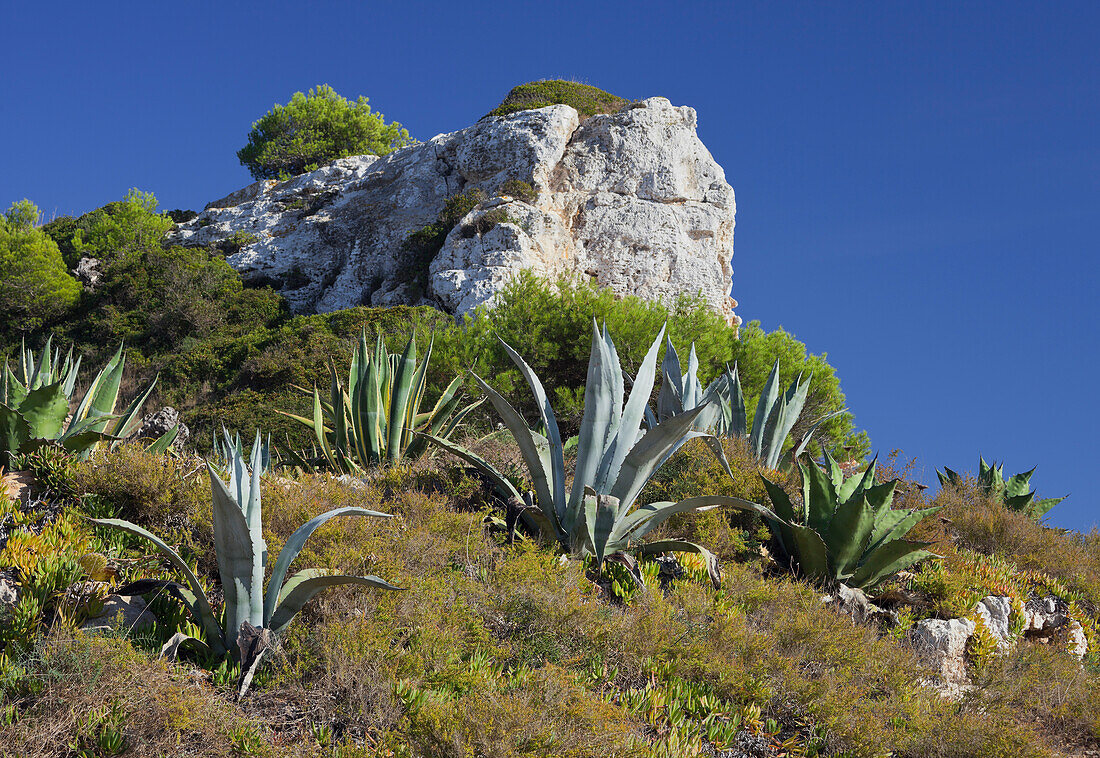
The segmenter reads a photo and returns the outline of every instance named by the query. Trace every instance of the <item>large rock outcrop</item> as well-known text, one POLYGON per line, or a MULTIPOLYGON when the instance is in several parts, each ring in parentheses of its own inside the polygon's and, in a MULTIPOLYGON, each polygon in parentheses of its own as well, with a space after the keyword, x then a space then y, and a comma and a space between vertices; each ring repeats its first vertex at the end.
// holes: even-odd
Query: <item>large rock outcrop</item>
POLYGON ((284 182, 260 181, 211 204, 200 215, 172 232, 175 243, 218 246, 247 281, 272 283, 298 312, 324 312, 355 306, 430 303, 459 315, 491 300, 513 273, 526 269, 550 278, 568 272, 591 276, 616 293, 670 301, 680 294, 700 294, 736 327, 730 290, 735 208, 734 191, 696 133, 696 111, 673 106, 665 98, 650 98, 618 113, 593 116, 582 123, 573 107, 558 105, 483 120, 465 129, 385 155, 343 158, 315 171, 284 182), (430 262, 416 257, 403 245, 410 234, 437 221, 448 197, 479 190, 482 202, 457 223, 430 262), (516 191, 519 181, 531 185, 536 194, 516 191))

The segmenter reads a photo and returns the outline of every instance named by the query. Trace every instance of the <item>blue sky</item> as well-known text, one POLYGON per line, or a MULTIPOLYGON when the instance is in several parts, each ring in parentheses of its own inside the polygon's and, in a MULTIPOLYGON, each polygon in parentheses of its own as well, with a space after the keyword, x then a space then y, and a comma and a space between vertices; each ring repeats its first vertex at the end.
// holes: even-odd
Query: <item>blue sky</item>
POLYGON ((1014 472, 1038 466, 1033 482, 1043 496, 1073 494, 1051 513, 1055 525, 1087 530, 1100 520, 1094 473, 1097 456, 1100 320, 1095 313, 1100 195, 1100 3, 740 3, 442 3, 18 3, 4 0, 0 15, 0 205, 28 196, 48 215, 83 212, 122 197, 130 186, 157 193, 163 208, 196 208, 251 181, 235 158, 252 121, 296 91, 327 82, 345 96, 367 95, 373 106, 420 138, 465 127, 496 105, 513 84, 540 78, 576 78, 632 99, 660 94, 699 111, 699 132, 738 194, 734 291, 743 317, 791 331, 836 366, 858 425, 868 430, 879 452, 902 448, 930 484, 937 466, 974 470, 979 451, 1014 472))

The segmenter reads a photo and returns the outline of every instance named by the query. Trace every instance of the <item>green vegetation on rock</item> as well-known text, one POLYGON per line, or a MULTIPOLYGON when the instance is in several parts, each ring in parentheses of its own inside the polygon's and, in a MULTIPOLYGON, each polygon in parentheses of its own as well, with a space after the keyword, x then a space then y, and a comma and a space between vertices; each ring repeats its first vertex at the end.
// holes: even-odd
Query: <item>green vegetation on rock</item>
POLYGON ((237 154, 242 165, 248 168, 254 179, 285 179, 314 169, 342 157, 365 154, 383 155, 410 142, 408 132, 397 122, 386 123, 381 113, 373 113, 366 97, 360 96, 354 103, 340 96, 329 85, 321 85, 307 93, 296 92, 287 105, 278 104, 252 125, 247 144, 237 154))
POLYGON ((586 84, 564 80, 542 80, 514 86, 500 104, 485 117, 504 116, 520 111, 540 108, 557 104, 569 105, 577 110, 582 119, 598 114, 616 112, 629 105, 630 101, 586 84))

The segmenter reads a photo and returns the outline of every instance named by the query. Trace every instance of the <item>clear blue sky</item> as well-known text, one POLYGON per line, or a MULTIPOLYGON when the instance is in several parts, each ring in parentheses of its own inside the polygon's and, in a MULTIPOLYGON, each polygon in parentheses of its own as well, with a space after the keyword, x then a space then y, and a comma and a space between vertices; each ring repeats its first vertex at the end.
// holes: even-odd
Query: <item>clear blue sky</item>
POLYGON ((734 289, 743 317, 786 328, 836 365, 857 420, 883 454, 896 447, 915 457, 926 482, 938 465, 974 470, 979 450, 1014 472, 1039 465, 1033 482, 1043 495, 1073 494, 1052 512, 1054 524, 1085 530, 1100 521, 1096 483, 1098 406, 1100 163, 1100 3, 931 2, 805 3, 563 3, 20 3, 4 0, 0 29, 0 205, 28 196, 48 215, 83 212, 123 196, 133 186, 156 193, 163 208, 196 208, 250 181, 234 156, 254 119, 295 92, 326 81, 344 96, 367 95, 374 107, 421 139, 466 126, 495 106, 513 84, 539 78, 574 77, 631 99, 659 94, 698 110, 700 135, 724 169, 738 199, 734 289))

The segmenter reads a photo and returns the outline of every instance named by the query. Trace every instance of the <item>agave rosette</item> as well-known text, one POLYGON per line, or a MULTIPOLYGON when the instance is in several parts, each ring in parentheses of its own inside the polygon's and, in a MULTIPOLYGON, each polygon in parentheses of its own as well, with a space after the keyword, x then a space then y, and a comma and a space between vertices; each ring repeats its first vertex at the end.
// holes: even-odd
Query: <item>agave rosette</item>
MULTIPOLYGON (((575 448, 577 456, 570 485, 566 478, 565 449, 556 418, 542 383, 521 356, 502 340, 504 349, 523 375, 534 396, 545 435, 531 428, 518 411, 480 377, 474 376, 518 444, 530 475, 533 493, 525 498, 505 476, 474 452, 436 436, 428 438, 481 470, 513 504, 529 503, 522 511, 522 517, 569 552, 593 557, 598 568, 613 555, 619 561, 625 553, 694 552, 706 558, 713 580, 718 580, 717 559, 701 545, 679 540, 645 543, 641 541, 674 514, 723 506, 757 511, 762 507, 738 498, 706 495, 677 502, 658 502, 634 508, 637 497, 658 468, 689 439, 711 436, 694 428, 701 415, 709 410, 709 402, 643 427, 656 374, 657 353, 665 332, 663 327, 642 361, 630 393, 626 393, 622 368, 612 338, 593 321, 593 338, 584 396, 584 412, 575 448)), ((728 465, 719 445, 717 453, 728 471, 728 465)))

